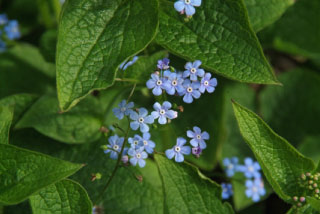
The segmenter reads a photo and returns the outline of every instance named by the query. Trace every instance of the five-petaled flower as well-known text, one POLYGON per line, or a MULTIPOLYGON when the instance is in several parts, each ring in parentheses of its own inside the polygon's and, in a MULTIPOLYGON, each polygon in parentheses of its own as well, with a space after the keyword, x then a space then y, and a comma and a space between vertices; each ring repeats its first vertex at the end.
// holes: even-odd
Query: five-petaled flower
POLYGON ((160 78, 158 74, 151 74, 151 79, 148 80, 146 84, 147 88, 149 89, 153 89, 152 92, 155 96, 158 96, 162 94, 162 89, 166 89, 164 87, 164 81, 166 81, 162 78, 160 78))
POLYGON ((138 112, 140 113, 138 114, 137 112, 133 111, 130 115, 130 119, 133 120, 130 124, 131 129, 136 130, 140 127, 140 131, 144 133, 149 131, 149 126, 146 124, 151 124, 154 122, 154 118, 152 115, 148 115, 147 116, 148 112, 145 108, 140 108, 138 112))
POLYGON ((193 127, 193 132, 190 130, 187 131, 187 136, 190 138, 192 138, 190 142, 190 143, 193 147, 197 147, 199 146, 202 150, 206 148, 206 144, 204 140, 208 140, 209 138, 209 134, 205 131, 203 132, 202 133, 200 128, 196 126, 193 127))
POLYGON ((238 158, 236 157, 232 157, 231 159, 227 158, 226 157, 223 161, 223 165, 225 166, 225 170, 226 174, 228 177, 232 177, 235 174, 236 170, 237 172, 239 167, 238 162, 238 158))
POLYGON ((189 80, 185 80, 183 84, 184 88, 183 92, 181 93, 182 97, 184 94, 183 101, 187 103, 191 103, 193 102, 193 98, 198 99, 201 95, 201 94, 198 89, 199 89, 200 83, 198 82, 192 82, 189 80))
POLYGON ((134 135, 134 136, 135 137, 131 138, 132 137, 128 138, 128 142, 131 146, 130 147, 134 149, 138 149, 144 146, 142 141, 142 137, 138 135, 134 135))
POLYGON ((190 80, 192 81, 196 81, 198 80, 197 76, 202 77, 205 75, 205 71, 204 70, 199 68, 201 64, 201 62, 200 60, 196 60, 196 61, 192 63, 190 62, 186 63, 185 68, 186 69, 183 74, 184 79, 185 78, 190 76, 190 80))
POLYGON ((138 165, 137 164, 138 162, 139 167, 143 168, 145 166, 146 162, 144 159, 146 159, 148 156, 146 152, 142 150, 144 149, 141 147, 140 149, 136 149, 130 148, 128 152, 128 156, 129 155, 131 156, 130 161, 130 163, 134 166, 138 165))
MULTIPOLYGON (((108 138, 109 144, 106 146, 109 148, 104 151, 105 154, 110 153, 110 158, 113 159, 117 159, 124 141, 124 137, 120 137, 119 139, 118 135, 115 135, 108 138)), ((124 152, 123 156, 125 154, 124 152)))
POLYGON ((154 142, 150 140, 151 136, 150 133, 143 133, 143 135, 141 139, 142 140, 142 144, 144 148, 144 149, 147 153, 152 154, 153 152, 154 147, 155 149, 155 144, 154 142))
POLYGON ((15 20, 11 20, 11 22, 10 20, 4 28, 5 33, 6 31, 6 35, 10 41, 11 40, 12 40, 20 38, 21 34, 20 34, 18 22, 15 20))
POLYGON ((228 183, 221 183, 222 191, 222 199, 228 199, 233 195, 232 184, 228 183))
POLYGON ((114 115, 120 120, 123 119, 124 115, 128 116, 129 115, 133 112, 132 108, 134 107, 134 103, 132 102, 127 103, 126 100, 122 100, 119 104, 119 108, 114 108, 113 111, 114 115))
POLYGON ((251 199, 255 202, 258 202, 260 200, 260 196, 264 196, 266 193, 266 191, 264 187, 264 184, 262 180, 263 179, 257 178, 252 181, 253 180, 247 180, 245 184, 247 189, 246 189, 245 193, 248 198, 253 198, 251 199))
POLYGON ((182 14, 185 12, 187 16, 191 16, 195 14, 195 8, 193 7, 197 7, 201 5, 201 0, 177 0, 179 1, 175 2, 174 7, 176 10, 182 14))
POLYGON ((5 14, 0 14, 0 26, 3 25, 5 25, 8 21, 7 15, 5 14))
POLYGON ((186 139, 179 137, 178 139, 177 137, 177 142, 175 146, 171 149, 166 150, 166 152, 165 153, 168 159, 172 159, 174 156, 176 162, 183 162, 184 160, 184 156, 182 155, 189 155, 191 153, 191 149, 190 146, 184 146, 185 142, 186 144, 186 139))
POLYGON ((170 109, 172 106, 170 102, 166 101, 164 102, 163 103, 161 107, 160 103, 156 102, 153 106, 156 111, 154 111, 151 113, 154 118, 155 119, 159 118, 158 120, 159 124, 166 124, 167 122, 167 117, 168 119, 172 119, 176 118, 178 113, 175 111, 170 109))
POLYGON ((164 82, 164 84, 163 85, 166 91, 169 95, 173 95, 177 92, 179 93, 183 92, 184 89, 182 85, 184 81, 185 80, 181 77, 183 76, 178 74, 180 73, 173 72, 169 72, 171 71, 167 70, 164 72, 164 76, 168 78, 168 80, 164 82))
POLYGON ((209 93, 210 93, 214 92, 215 88, 217 85, 217 80, 216 78, 212 78, 211 80, 211 75, 210 73, 206 73, 202 79, 201 80, 201 84, 199 88, 199 90, 202 94, 203 93, 206 91, 209 93))
POLYGON ((161 70, 165 70, 169 69, 169 65, 170 61, 168 58, 165 58, 161 60, 158 60, 157 68, 161 70))
POLYGON ((261 177, 261 173, 260 172, 261 168, 258 162, 252 160, 252 158, 248 157, 244 160, 245 165, 239 166, 239 171, 243 172, 245 176, 245 177, 250 178, 259 178, 261 177))

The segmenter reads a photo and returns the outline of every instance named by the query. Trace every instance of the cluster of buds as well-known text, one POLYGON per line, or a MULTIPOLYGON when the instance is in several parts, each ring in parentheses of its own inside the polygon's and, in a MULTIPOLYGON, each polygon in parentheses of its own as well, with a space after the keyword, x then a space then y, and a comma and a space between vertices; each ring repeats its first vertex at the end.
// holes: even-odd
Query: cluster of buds
POLYGON ((302 184, 307 187, 310 193, 310 196, 314 197, 318 199, 320 199, 320 188, 319 190, 320 182, 320 173, 315 173, 313 174, 309 172, 306 173, 301 175, 302 184))
POLYGON ((295 196, 293 198, 294 203, 295 201, 295 206, 298 207, 302 207, 306 200, 306 198, 302 196, 301 197, 295 196))

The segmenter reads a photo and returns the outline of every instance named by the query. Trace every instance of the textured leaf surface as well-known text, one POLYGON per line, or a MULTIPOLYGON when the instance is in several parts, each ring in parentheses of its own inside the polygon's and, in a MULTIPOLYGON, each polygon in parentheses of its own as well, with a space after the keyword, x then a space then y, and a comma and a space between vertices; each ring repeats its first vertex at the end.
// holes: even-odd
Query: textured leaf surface
POLYGON ((57 83, 60 106, 62 110, 68 110, 91 91, 95 89, 101 89, 106 88, 112 84, 114 80, 116 70, 121 63, 129 57, 144 49, 149 42, 153 39, 158 25, 158 4, 157 0, 142 0, 138 1, 120 0, 113 1, 103 0, 95 0, 91 1, 83 0, 71 0, 66 2, 59 27, 57 54, 57 83))
POLYGON ((15 94, 17 95, 12 95, 4 98, 0 100, 0 106, 8 106, 14 108, 13 123, 14 124, 15 124, 25 111, 30 107, 32 103, 34 103, 37 97, 36 95, 28 94, 15 94))
POLYGON ((9 133, 13 117, 13 109, 9 107, 1 107, 0 105, 0 144, 9 144, 9 133))
POLYGON ((320 212, 320 200, 312 197, 306 197, 306 200, 308 204, 310 204, 311 207, 315 210, 319 212, 320 212))
POLYGON ((316 59, 320 59, 320 45, 319 41, 320 29, 320 12, 319 14, 320 6, 320 1, 316 0, 299 0, 294 4, 274 26, 274 34, 275 38, 274 43, 275 48, 288 53, 312 58, 316 59))
POLYGON ((196 168, 188 164, 182 163, 176 163, 160 155, 155 155, 155 157, 163 183, 163 190, 165 195, 165 199, 164 203, 168 213, 183 213, 187 214, 202 213, 217 213, 222 214, 233 213, 232 209, 230 205, 221 201, 221 189, 218 184, 215 183, 201 174, 196 168))
POLYGON ((255 83, 269 83, 274 85, 277 81, 270 66, 264 56, 259 43, 254 33, 251 29, 248 20, 245 7, 241 1, 227 0, 219 0, 203 1, 201 7, 196 8, 196 13, 189 22, 184 22, 184 16, 174 10, 172 1, 162 0, 160 6, 160 18, 159 33, 157 34, 156 41, 171 52, 188 60, 201 60, 203 63, 203 67, 214 71, 223 76, 239 81, 255 83))
POLYGON ((79 184, 71 180, 66 179, 51 185, 47 187, 42 189, 39 193, 30 197, 30 203, 34 214, 92 214, 92 205, 90 200, 84 188, 79 184))
POLYGON ((81 165, 63 161, 55 158, 9 145, 4 144, 0 144, 0 184, 1 182, 0 191, 0 202, 4 204, 15 204, 21 202, 40 189, 71 175, 80 169, 81 165))
POLYGON ((102 116, 98 102, 94 97, 89 97, 79 104, 76 108, 69 112, 59 113, 59 107, 57 98, 53 96, 43 96, 32 105, 32 107, 28 110, 17 124, 15 128, 21 128, 32 127, 43 134, 65 143, 81 143, 92 142, 98 139, 101 135, 100 129, 102 124, 102 116))
POLYGON ((284 139, 278 135, 260 118, 256 114, 236 103, 233 103, 234 112, 237 119, 241 134, 250 147, 259 162, 266 177, 276 193, 284 200, 289 201, 293 196, 302 194, 304 190, 299 184, 299 176, 306 171, 312 171, 315 167, 313 161, 303 156, 292 146, 284 139), (292 164, 293 161, 296 164, 292 164))
POLYGON ((256 32, 271 24, 281 17, 281 16, 286 10, 286 9, 294 3, 294 0, 244 0, 245 4, 247 8, 250 21, 251 24, 253 28, 256 32))
POLYGON ((320 119, 320 100, 316 98, 320 96, 320 75, 313 71, 306 69, 296 69, 279 75, 279 80, 283 83, 283 87, 266 87, 261 93, 260 99, 261 101, 261 112, 267 123, 277 131, 282 136, 294 145, 297 145, 303 141, 305 137, 319 135, 320 119))

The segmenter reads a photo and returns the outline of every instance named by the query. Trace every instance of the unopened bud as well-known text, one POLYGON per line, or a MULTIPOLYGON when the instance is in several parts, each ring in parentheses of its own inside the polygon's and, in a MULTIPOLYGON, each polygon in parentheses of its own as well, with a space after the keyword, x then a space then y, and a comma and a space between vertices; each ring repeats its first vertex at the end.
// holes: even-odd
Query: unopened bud
POLYGON ((305 202, 306 198, 305 200, 305 197, 300 197, 299 201, 301 202, 305 202))
POLYGON ((298 201, 298 197, 296 196, 294 196, 293 199, 294 201, 298 201))
POLYGON ((129 159, 128 155, 123 155, 125 156, 122 156, 121 160, 124 164, 128 163, 129 159))
POLYGON ((310 179, 308 183, 310 184, 313 184, 313 181, 311 180, 310 179))
POLYGON ((106 145, 102 145, 100 148, 104 150, 104 151, 108 149, 108 146, 106 145))
POLYGON ((299 207, 303 206, 302 205, 300 202, 296 205, 299 207))
POLYGON ((318 194, 320 193, 320 190, 319 189, 315 189, 315 193, 318 194))
POLYGON ((93 181, 98 180, 102 178, 102 175, 99 173, 95 173, 97 174, 92 174, 91 177, 91 181, 93 181))
POLYGON ((302 180, 306 180, 306 175, 305 174, 301 174, 301 178, 302 180))
POLYGON ((307 172, 309 173, 306 173, 306 176, 309 177, 311 176, 311 173, 307 172))
POLYGON ((314 183, 313 186, 315 189, 317 187, 317 183, 314 183))
POLYGON ((103 126, 100 128, 100 132, 107 133, 109 132, 109 129, 103 126))
POLYGON ((202 152, 202 149, 199 147, 193 147, 192 150, 192 154, 196 156, 198 158, 199 158, 202 152))
POLYGON ((143 180, 143 179, 142 175, 136 175, 137 180, 141 183, 143 180))
POLYGON ((180 106, 177 107, 180 112, 184 112, 184 107, 180 105, 180 106))

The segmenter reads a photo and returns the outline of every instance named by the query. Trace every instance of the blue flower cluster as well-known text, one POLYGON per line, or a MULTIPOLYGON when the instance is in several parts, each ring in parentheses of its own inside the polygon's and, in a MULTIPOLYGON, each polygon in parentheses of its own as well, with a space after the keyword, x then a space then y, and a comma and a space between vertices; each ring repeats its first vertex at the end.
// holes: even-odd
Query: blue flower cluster
POLYGON ((195 7, 199 7, 201 4, 201 0, 179 0, 175 2, 174 7, 176 10, 182 14, 186 13, 187 16, 190 17, 195 14, 195 7))
POLYGON ((193 129, 193 131, 189 130, 187 131, 187 135, 190 139, 191 137, 190 143, 193 147, 192 150, 190 146, 185 146, 187 140, 181 137, 177 138, 176 144, 173 148, 166 150, 165 154, 166 154, 167 158, 172 159, 174 156, 176 162, 183 162, 184 160, 184 155, 190 155, 191 151, 193 152, 191 153, 197 157, 200 157, 202 150, 206 148, 206 145, 205 140, 209 140, 209 135, 206 131, 202 132, 200 128, 196 126, 193 129))
MULTIPOLYGON (((223 163, 227 177, 233 177, 235 173, 240 172, 244 174, 244 175, 247 179, 245 183, 246 187, 246 191, 245 193, 248 198, 252 198, 253 202, 258 202, 260 199, 260 197, 265 195, 266 191, 264 187, 264 184, 261 173, 261 168, 258 162, 254 161, 253 160, 252 158, 248 157, 244 159, 244 165, 240 165, 237 157, 234 157, 230 158, 224 158, 223 163)), ((230 191, 226 189, 222 194, 224 199, 228 199, 232 194, 228 194, 230 193, 230 191)))
MULTIPOLYGON (((121 121, 125 116, 130 120, 130 128, 135 131, 139 129, 143 136, 137 134, 132 137, 128 137, 128 143, 130 144, 130 148, 124 148, 121 159, 125 163, 130 162, 133 166, 139 165, 139 167, 144 167, 146 163, 145 159, 149 156, 147 155, 154 153, 155 143, 151 140, 151 136, 149 132, 150 128, 149 125, 154 123, 155 120, 158 119, 159 124, 166 124, 170 120, 177 118, 178 114, 177 112, 171 109, 172 105, 170 102, 166 101, 161 104, 157 102, 153 105, 154 111, 149 114, 147 109, 141 108, 133 110, 134 104, 133 102, 128 102, 125 100, 123 100, 119 103, 118 108, 114 108, 113 111, 114 115, 121 121)), ((109 144, 103 148, 106 154, 110 153, 110 159, 118 159, 118 156, 121 152, 122 147, 126 138, 120 137, 117 135, 115 135, 108 138, 109 144)))
POLYGON ((16 20, 8 20, 6 14, 0 14, 0 53, 5 51, 7 46, 5 41, 8 40, 12 40, 19 39, 21 36, 18 23, 16 20))
POLYGON ((170 95, 176 95, 183 96, 183 101, 186 103, 192 103, 194 99, 200 98, 201 94, 206 92, 210 93, 214 92, 215 88, 217 85, 217 78, 211 78, 211 74, 206 72, 200 68, 201 62, 200 60, 196 60, 196 61, 192 63, 190 62, 186 63, 184 72, 170 72, 169 59, 166 58, 158 61, 157 67, 162 71, 151 74, 151 78, 147 81, 146 85, 148 89, 152 89, 152 93, 156 96, 160 96, 164 92, 170 95))

